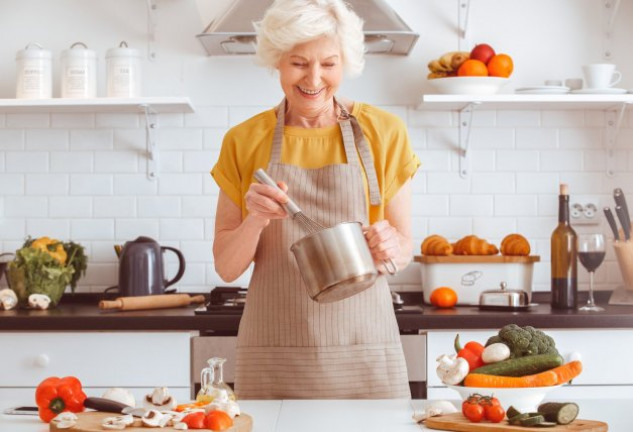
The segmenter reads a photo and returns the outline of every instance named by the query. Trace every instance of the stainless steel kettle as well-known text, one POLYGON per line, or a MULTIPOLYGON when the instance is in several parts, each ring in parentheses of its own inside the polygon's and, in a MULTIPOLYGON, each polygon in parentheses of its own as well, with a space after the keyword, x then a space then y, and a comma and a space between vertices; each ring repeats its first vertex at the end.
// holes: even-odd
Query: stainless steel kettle
POLYGON ((119 296, 135 296, 159 294, 165 293, 167 288, 180 280, 185 270, 185 262, 183 254, 177 249, 169 246, 161 246, 154 240, 148 237, 141 236, 133 241, 126 242, 121 251, 119 259, 119 278, 118 282, 119 296), (164 250, 172 251, 177 255, 179 262, 179 268, 177 274, 170 280, 165 279, 163 255, 164 250))

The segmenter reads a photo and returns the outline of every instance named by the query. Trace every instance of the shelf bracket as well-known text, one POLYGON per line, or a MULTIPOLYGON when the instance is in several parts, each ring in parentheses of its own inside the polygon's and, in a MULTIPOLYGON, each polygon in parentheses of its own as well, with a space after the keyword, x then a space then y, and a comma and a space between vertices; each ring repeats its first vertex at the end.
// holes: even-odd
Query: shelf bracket
POLYGON ((156 27, 155 10, 157 9, 156 0, 146 0, 147 10, 147 27, 148 39, 147 43, 148 59, 152 62, 156 57, 155 43, 156 39, 156 27))
POLYGON ((613 31, 616 17, 620 6, 621 0, 603 0, 603 5, 604 9, 603 14, 603 58, 606 60, 612 60, 613 52, 612 53, 613 35, 613 31))
POLYGON ((138 106, 144 113, 145 119, 146 141, 147 173, 147 178, 150 180, 156 180, 158 176, 159 162, 159 154, 156 142, 156 136, 155 132, 158 127, 158 118, 156 113, 148 104, 142 104, 138 106))
POLYGON ((618 135, 626 109, 630 103, 624 102, 618 110, 609 110, 605 112, 606 127, 605 132, 606 161, 607 165, 607 171, 606 173, 608 177, 615 177, 616 167, 615 147, 618 135))
POLYGON ((478 100, 470 103, 459 111, 459 173, 460 177, 465 178, 470 174, 470 158, 469 152, 470 136, 473 113, 476 106, 482 104, 478 100))
POLYGON ((470 49, 467 38, 468 34, 469 15, 470 9, 470 0, 459 0, 458 5, 458 20, 459 28, 458 47, 460 51, 470 51, 470 49))

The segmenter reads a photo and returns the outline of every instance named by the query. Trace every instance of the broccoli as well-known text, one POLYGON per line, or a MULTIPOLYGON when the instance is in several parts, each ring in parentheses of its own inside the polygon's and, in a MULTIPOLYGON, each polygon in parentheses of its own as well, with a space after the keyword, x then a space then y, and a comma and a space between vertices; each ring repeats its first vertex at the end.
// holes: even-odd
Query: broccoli
POLYGON ((515 324, 510 324, 505 326, 499 331, 497 335, 490 337, 486 343, 486 346, 496 343, 504 343, 510 348, 511 354, 510 358, 522 357, 540 354, 558 354, 553 338, 547 335, 541 331, 531 326, 521 327, 515 324))

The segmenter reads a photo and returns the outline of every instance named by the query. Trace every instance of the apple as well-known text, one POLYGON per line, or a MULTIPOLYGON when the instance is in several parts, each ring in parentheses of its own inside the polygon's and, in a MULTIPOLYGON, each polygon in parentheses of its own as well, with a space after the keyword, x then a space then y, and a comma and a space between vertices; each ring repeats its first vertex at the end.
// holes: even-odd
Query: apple
POLYGON ((486 64, 492 57, 496 55, 495 51, 490 45, 486 44, 477 44, 472 50, 470 54, 470 58, 473 59, 479 60, 486 64))

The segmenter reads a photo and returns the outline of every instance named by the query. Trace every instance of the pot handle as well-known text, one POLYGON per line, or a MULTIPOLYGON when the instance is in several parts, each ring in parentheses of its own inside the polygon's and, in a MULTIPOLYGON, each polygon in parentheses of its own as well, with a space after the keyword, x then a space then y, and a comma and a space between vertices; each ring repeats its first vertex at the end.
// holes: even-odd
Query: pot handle
POLYGON ((397 266, 393 260, 393 259, 390 258, 386 260, 382 260, 382 264, 383 266, 391 276, 396 274, 398 270, 397 266))
POLYGON ((177 282, 181 279, 184 274, 185 270, 185 262, 183 254, 177 249, 173 247, 167 246, 161 246, 161 250, 169 250, 173 252, 177 255, 179 262, 179 269, 177 273, 174 278, 170 280, 165 282, 165 288, 177 282))

